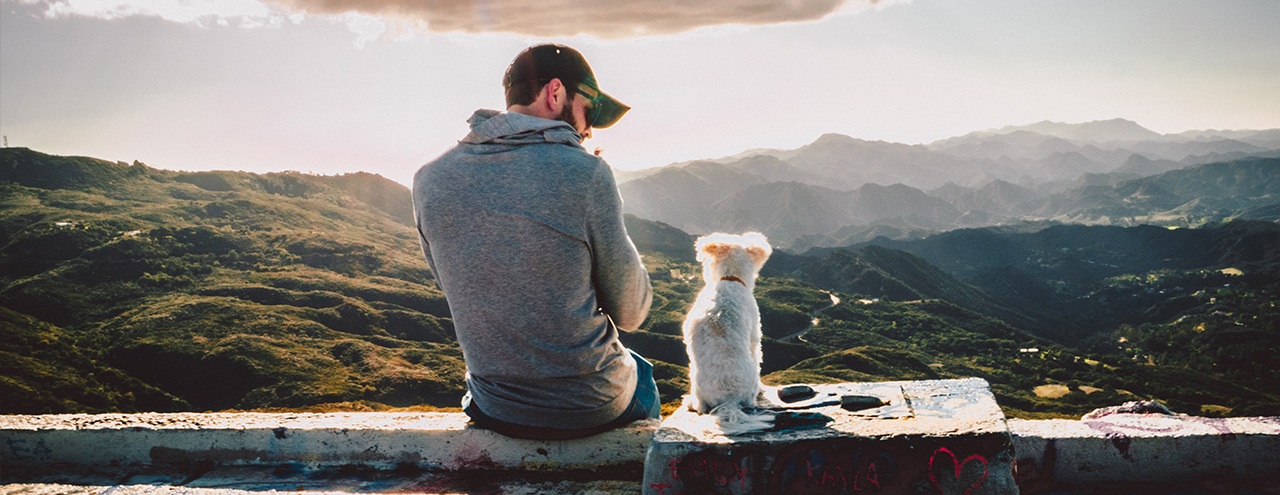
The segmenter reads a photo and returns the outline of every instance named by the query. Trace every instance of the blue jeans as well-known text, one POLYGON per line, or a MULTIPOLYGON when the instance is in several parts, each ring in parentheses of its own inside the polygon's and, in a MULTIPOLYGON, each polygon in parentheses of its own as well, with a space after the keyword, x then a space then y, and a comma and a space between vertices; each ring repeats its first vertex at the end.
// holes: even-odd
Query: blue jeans
POLYGON ((623 426, 637 420, 660 417, 661 404, 651 364, 637 353, 627 349, 637 364, 637 387, 631 402, 621 415, 606 424, 595 427, 582 429, 565 429, 534 427, 506 422, 491 417, 481 411, 471 398, 469 391, 462 399, 463 410, 477 427, 489 429, 510 437, 539 440, 563 440, 590 436, 623 426))

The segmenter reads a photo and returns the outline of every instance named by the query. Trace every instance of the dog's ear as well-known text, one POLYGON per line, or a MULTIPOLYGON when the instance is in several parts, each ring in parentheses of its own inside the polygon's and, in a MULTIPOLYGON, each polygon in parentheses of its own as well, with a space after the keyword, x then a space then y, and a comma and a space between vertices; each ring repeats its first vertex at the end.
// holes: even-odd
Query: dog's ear
POLYGON ((700 262, 705 261, 708 257, 715 258, 722 258, 726 252, 732 249, 730 245, 718 242, 711 242, 702 246, 698 251, 696 260, 700 262))
POLYGON ((708 256, 715 257, 723 255, 730 247, 730 246, 710 236, 704 236, 698 238, 695 245, 696 253, 696 261, 701 262, 706 260, 708 256))
POLYGON ((756 266, 763 266, 771 254, 772 249, 767 239, 763 234, 756 232, 749 232, 742 235, 743 238, 748 244, 745 250, 751 257, 756 266))

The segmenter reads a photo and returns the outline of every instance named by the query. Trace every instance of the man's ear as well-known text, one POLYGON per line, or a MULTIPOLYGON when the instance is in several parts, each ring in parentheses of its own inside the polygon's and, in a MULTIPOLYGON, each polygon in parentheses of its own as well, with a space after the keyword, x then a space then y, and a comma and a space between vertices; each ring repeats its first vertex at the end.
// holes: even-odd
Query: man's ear
POLYGON ((563 106, 567 100, 567 96, 561 93, 565 88, 562 81, 557 78, 552 78, 543 88, 543 94, 546 107, 554 114, 559 114, 562 110, 563 106))

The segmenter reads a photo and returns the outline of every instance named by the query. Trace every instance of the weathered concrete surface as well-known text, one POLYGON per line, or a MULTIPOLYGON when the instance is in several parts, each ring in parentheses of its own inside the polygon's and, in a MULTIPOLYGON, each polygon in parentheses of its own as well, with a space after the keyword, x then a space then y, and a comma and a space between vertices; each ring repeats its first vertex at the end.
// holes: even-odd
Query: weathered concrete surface
POLYGON ((142 495, 180 493, 199 495, 255 494, 271 490, 310 493, 394 492, 400 493, 621 494, 648 493, 1013 493, 1010 450, 1016 453, 1018 489, 1027 494, 1280 494, 1280 417, 1218 419, 1168 415, 1119 414, 1086 420, 1004 420, 981 379, 822 385, 818 396, 800 404, 833 418, 833 422, 732 438, 718 434, 697 415, 681 410, 655 435, 658 421, 637 423, 626 429, 570 442, 520 441, 469 427, 460 413, 223 414, 141 414, 0 416, 0 494, 80 494, 142 495), (841 394, 873 395, 889 400, 887 406, 850 413, 836 405, 841 394), (647 473, 642 465, 651 436, 656 446, 647 473))
POLYGON ((96 495, 261 495, 265 492, 348 494, 352 493, 561 495, 565 494, 636 495, 640 493, 640 468, 561 471, 467 471, 433 472, 412 469, 376 470, 361 466, 317 468, 294 465, 273 466, 234 466, 192 471, 150 468, 140 470, 119 468, 60 472, 56 469, 24 473, 21 482, 0 484, 0 495, 54 495, 73 494, 96 495))
POLYGON ((666 419, 650 444, 642 488, 646 494, 769 493, 809 494, 828 493, 895 493, 1018 494, 1012 471, 1012 443, 1004 418, 984 379, 966 379, 910 382, 854 383, 813 386, 819 396, 805 402, 815 406, 805 411, 821 413, 834 420, 824 424, 730 437, 721 434, 710 419, 684 409, 666 419), (869 395, 888 400, 889 405, 850 413, 837 404, 841 395, 869 395))
POLYGON ((8 467, 65 465, 86 466, 191 465, 205 463, 222 466, 300 463, 306 465, 363 465, 385 470, 403 466, 437 470, 568 470, 643 463, 644 450, 658 425, 658 420, 638 422, 629 427, 578 440, 562 441, 538 441, 515 439, 468 426, 463 413, 357 413, 289 414, 240 413, 218 414, 143 414, 0 416, 0 457, 8 467))
POLYGON ((1214 418, 1156 414, 1116 414, 1090 420, 1008 420, 1017 455, 1018 482, 1025 489, 1059 489, 1076 486, 1114 486, 1123 483, 1136 485, 1185 481, 1212 484, 1250 485, 1250 479, 1260 493, 1280 493, 1280 417, 1214 418))

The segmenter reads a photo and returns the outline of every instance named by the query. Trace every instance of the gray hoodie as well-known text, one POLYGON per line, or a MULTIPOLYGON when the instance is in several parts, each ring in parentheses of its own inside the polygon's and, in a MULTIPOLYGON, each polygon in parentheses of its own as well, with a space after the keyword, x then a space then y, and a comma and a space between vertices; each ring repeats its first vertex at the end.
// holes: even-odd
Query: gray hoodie
POLYGON ((536 427, 572 429, 595 427, 617 418, 629 404, 636 386, 636 364, 618 340, 618 327, 632 331, 647 317, 652 295, 648 276, 622 222, 621 200, 609 165, 582 148, 577 132, 567 123, 515 113, 479 110, 470 118, 471 132, 459 144, 420 169, 414 178, 413 197, 420 238, 428 263, 447 298, 468 371, 467 382, 473 400, 484 413, 502 421, 536 427))

